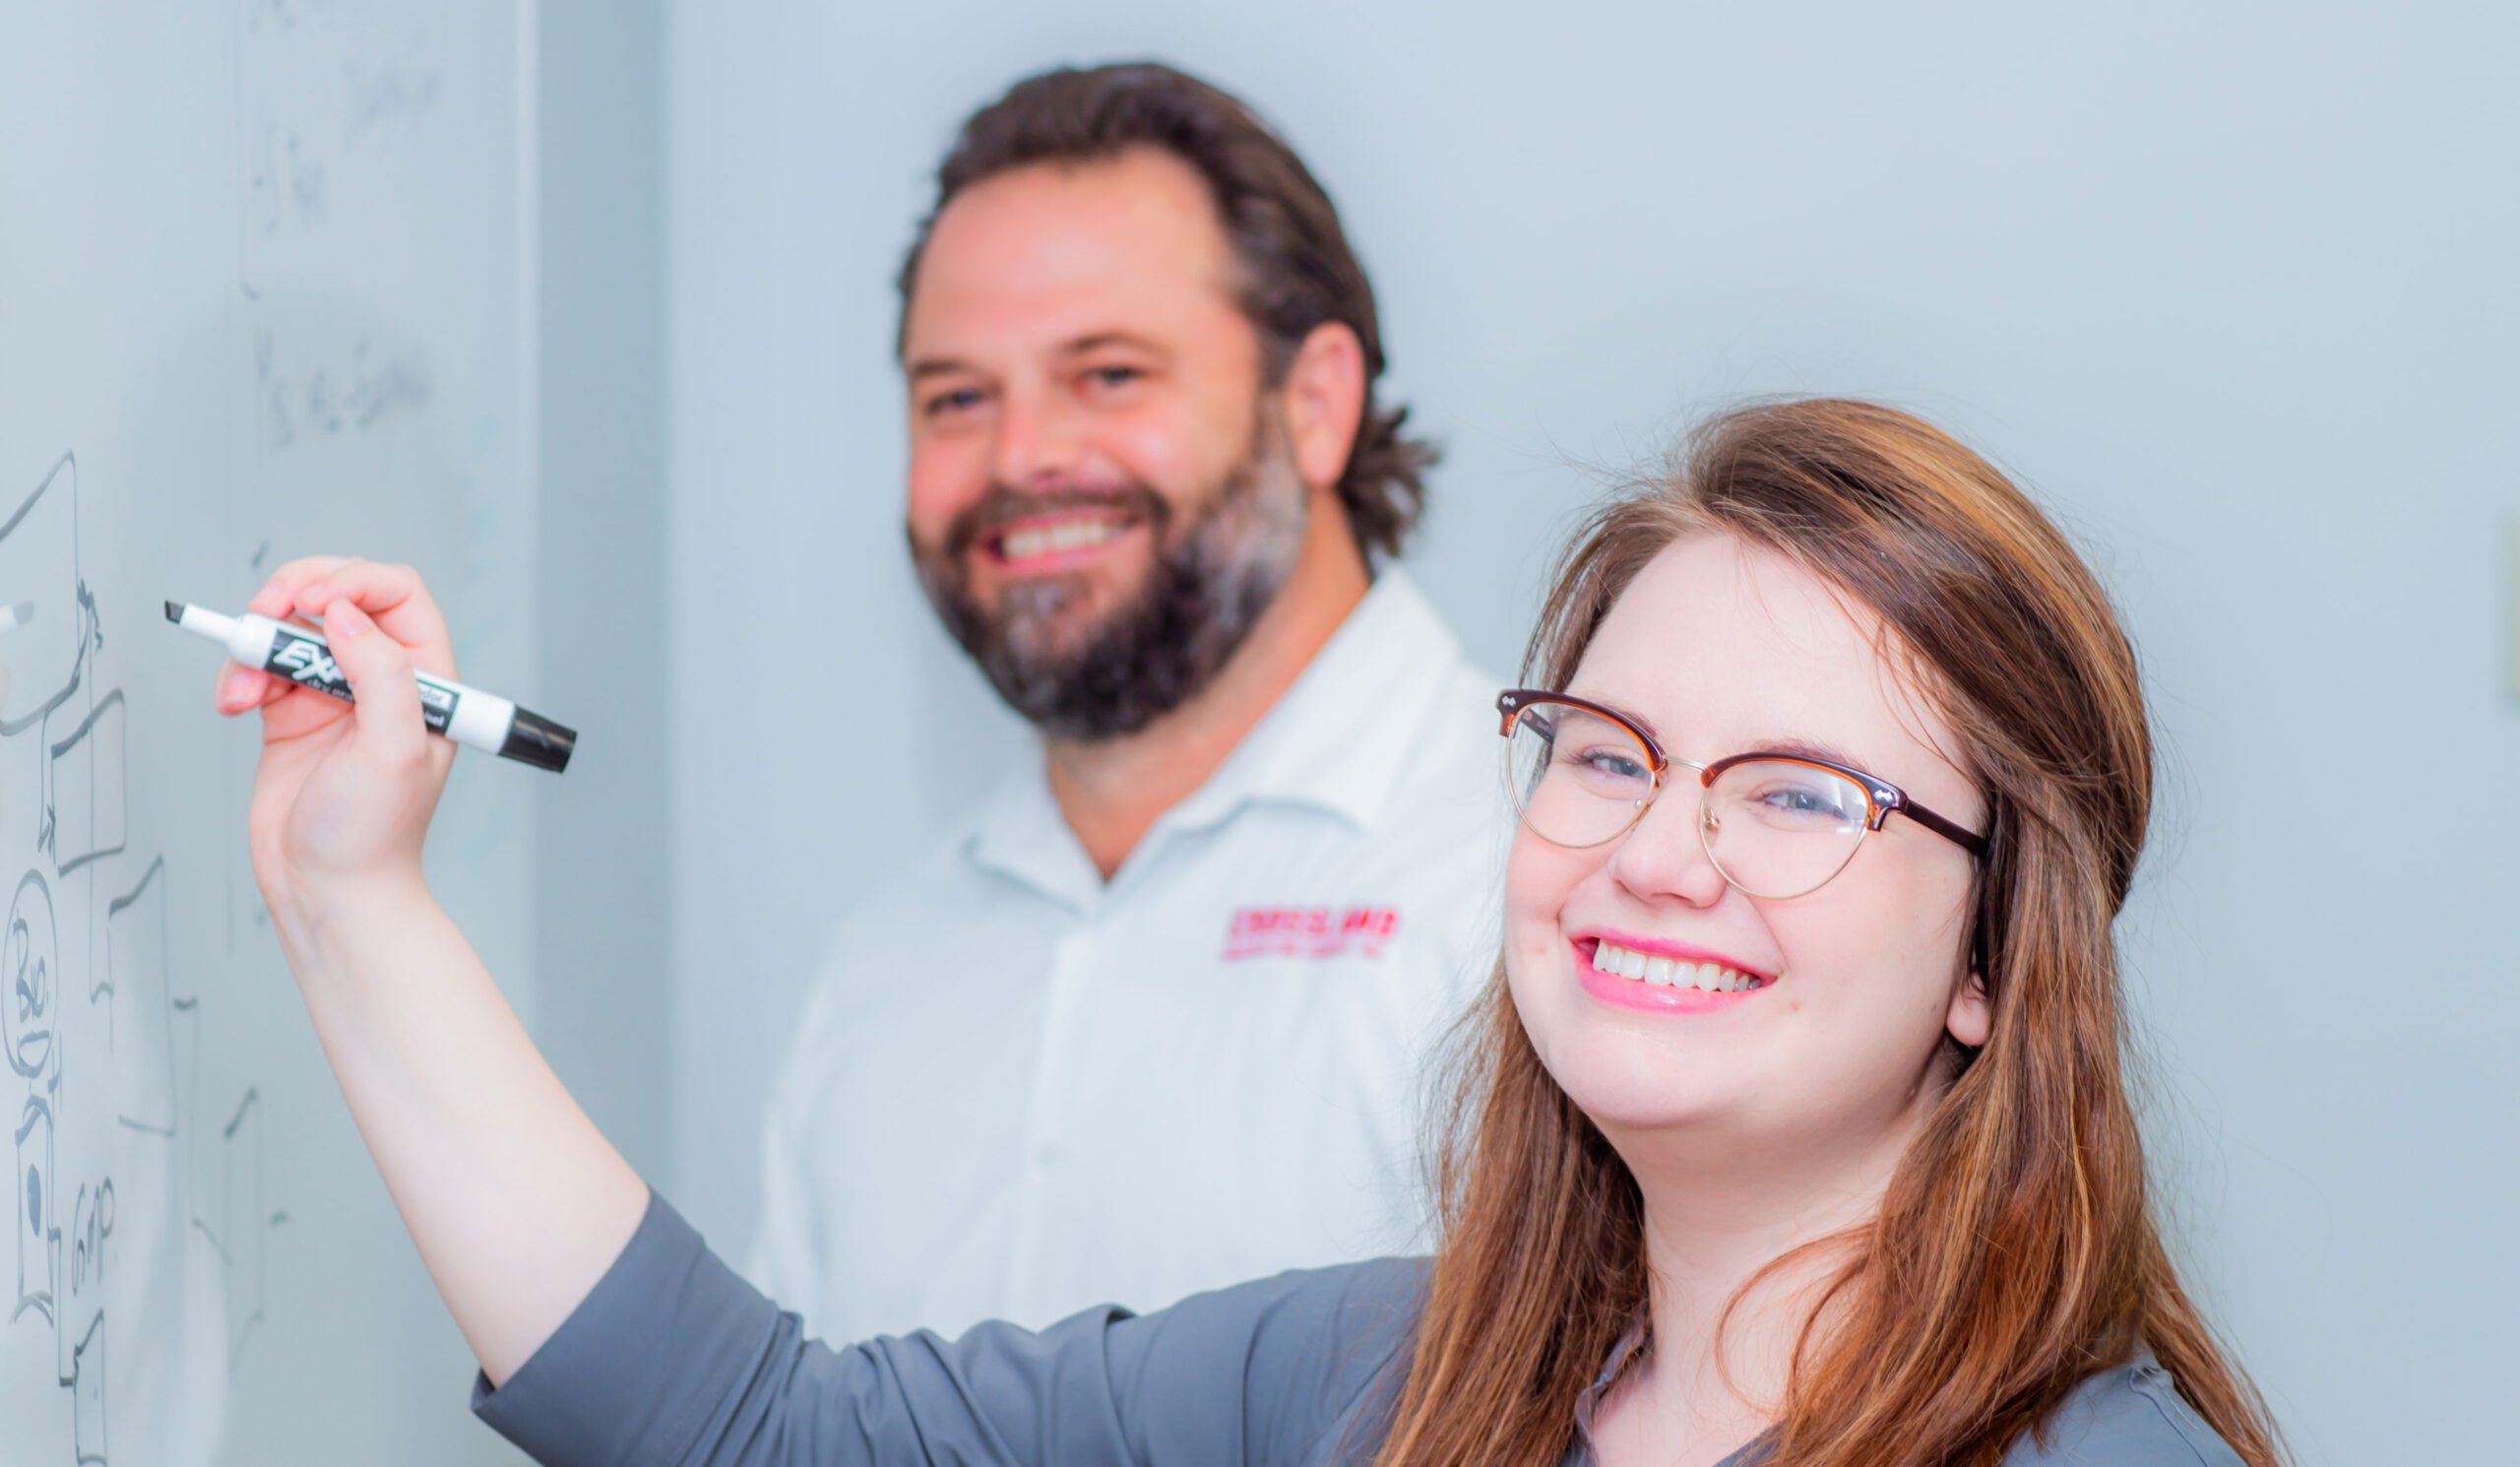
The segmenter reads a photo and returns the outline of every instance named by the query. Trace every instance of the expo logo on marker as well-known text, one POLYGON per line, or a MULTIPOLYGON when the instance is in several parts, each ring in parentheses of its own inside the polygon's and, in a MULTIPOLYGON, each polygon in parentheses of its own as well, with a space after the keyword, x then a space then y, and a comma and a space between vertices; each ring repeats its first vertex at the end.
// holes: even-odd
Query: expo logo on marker
POLYGON ((292 639, 272 655, 271 666, 300 683, 326 683, 346 685, 347 680, 323 646, 304 639, 292 639))

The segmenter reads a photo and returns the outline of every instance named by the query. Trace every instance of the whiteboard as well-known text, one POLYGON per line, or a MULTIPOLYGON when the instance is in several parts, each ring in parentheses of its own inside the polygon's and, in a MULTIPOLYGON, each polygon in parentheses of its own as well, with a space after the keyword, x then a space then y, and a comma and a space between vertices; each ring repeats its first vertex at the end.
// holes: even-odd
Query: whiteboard
MULTIPOLYGON (((164 624, 166 599, 236 610, 270 568, 294 555, 339 550, 416 563, 442 594, 467 680, 534 701, 532 6, 441 0, 222 0, 158 5, 14 1, 0 7, 0 605, 32 613, 0 636, 0 889, 9 904, 0 966, 0 1156, 15 1163, 0 1191, 16 1222, 0 1245, 0 1465, 514 1461, 462 1408, 471 1368, 346 1118, 257 898, 243 849, 255 732, 209 712, 217 649, 164 624)), ((539 773, 469 755, 461 760, 428 855, 433 885, 529 1014, 531 790, 539 773)))

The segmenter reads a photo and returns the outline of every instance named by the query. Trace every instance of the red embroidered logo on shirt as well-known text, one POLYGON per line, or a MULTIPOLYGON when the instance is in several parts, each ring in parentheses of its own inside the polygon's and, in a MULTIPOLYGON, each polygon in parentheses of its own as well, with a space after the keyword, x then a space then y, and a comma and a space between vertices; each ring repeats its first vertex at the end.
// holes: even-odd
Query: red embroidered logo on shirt
POLYGON ((1352 955, 1375 959, 1396 933, 1400 916, 1395 909, 1368 907, 1348 908, 1249 907, 1236 910, 1230 919, 1224 956, 1227 961, 1268 956, 1325 959, 1352 955))

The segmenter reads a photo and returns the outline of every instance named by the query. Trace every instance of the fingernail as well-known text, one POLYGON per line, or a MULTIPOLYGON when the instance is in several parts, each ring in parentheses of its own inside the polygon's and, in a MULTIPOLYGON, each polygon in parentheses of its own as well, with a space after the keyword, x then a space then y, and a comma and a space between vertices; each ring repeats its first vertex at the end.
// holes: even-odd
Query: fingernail
POLYGON ((373 623, 355 605, 345 599, 333 602, 325 611, 325 622, 328 634, 336 641, 347 642, 367 634, 373 627, 373 623))
POLYGON ((226 673, 222 679, 218 696, 219 702, 223 705, 233 705, 247 700, 250 696, 246 683, 251 674, 244 668, 237 668, 226 673))

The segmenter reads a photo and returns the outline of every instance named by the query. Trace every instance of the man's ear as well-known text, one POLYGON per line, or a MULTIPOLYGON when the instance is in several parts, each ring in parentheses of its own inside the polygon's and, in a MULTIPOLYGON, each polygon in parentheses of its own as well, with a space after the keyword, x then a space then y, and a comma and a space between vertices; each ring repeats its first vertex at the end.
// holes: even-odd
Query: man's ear
POLYGON ((1363 352, 1357 335, 1344 323, 1326 322, 1312 329, 1295 351, 1280 391, 1294 465, 1306 487, 1317 492, 1333 490, 1344 474, 1356 438, 1367 394, 1363 352))
POLYGON ((1982 973, 1973 967, 1955 990, 1946 1015, 1946 1030, 1954 1041, 1971 1050, 1983 1049, 1989 1036, 1991 1027, 1991 1002, 1982 973))

